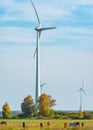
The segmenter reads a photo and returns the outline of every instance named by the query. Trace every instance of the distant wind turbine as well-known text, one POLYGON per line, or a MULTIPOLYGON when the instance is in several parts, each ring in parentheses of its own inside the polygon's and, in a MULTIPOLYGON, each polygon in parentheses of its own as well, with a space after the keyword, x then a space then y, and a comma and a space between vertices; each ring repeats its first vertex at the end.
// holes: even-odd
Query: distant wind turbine
POLYGON ((82 102, 83 104, 82 99, 82 94, 84 93, 86 96, 86 93, 84 89, 84 80, 82 80, 82 87, 78 90, 80 93, 80 112, 82 112, 82 102))
POLYGON ((52 29, 56 29, 56 27, 42 27, 40 21, 37 11, 32 1, 31 2, 31 3, 33 7, 37 18, 38 24, 39 25, 35 27, 35 29, 37 33, 37 38, 36 42, 37 40, 36 45, 36 50, 34 55, 36 55, 36 91, 35 100, 35 104, 38 105, 38 99, 40 95, 40 46, 39 45, 41 33, 43 31, 52 29))

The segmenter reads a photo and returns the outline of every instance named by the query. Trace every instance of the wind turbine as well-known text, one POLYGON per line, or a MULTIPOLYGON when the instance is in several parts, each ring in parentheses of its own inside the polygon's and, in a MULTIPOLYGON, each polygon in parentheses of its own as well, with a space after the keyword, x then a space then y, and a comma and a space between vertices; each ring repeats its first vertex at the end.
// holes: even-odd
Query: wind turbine
POLYGON ((36 91, 35 100, 35 104, 38 105, 38 101, 40 94, 40 45, 39 47, 41 33, 43 31, 52 29, 56 29, 56 27, 42 27, 40 21, 37 11, 32 1, 31 2, 31 3, 33 7, 37 18, 38 24, 39 25, 35 27, 35 29, 37 33, 36 46, 36 52, 35 50, 36 58, 36 91))
POLYGON ((86 93, 84 89, 84 80, 82 80, 82 87, 78 90, 80 93, 80 112, 82 112, 82 94, 84 93, 86 96, 86 93))

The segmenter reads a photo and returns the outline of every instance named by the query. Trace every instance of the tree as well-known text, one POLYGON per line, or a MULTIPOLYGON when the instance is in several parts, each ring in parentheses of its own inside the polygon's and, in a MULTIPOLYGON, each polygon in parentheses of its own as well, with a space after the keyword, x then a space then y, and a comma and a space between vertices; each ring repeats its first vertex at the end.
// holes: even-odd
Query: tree
POLYGON ((25 98, 24 99, 24 100, 21 105, 21 109, 25 117, 29 117, 33 116, 35 109, 36 111, 36 105, 35 107, 34 100, 31 98, 33 97, 29 95, 25 98))
POLYGON ((12 116, 12 112, 8 103, 6 101, 2 108, 2 114, 4 118, 11 118, 12 116))
POLYGON ((54 99, 49 95, 48 95, 50 103, 50 108, 51 108, 56 105, 55 103, 57 101, 54 99))
POLYGON ((79 118, 83 118, 83 116, 84 116, 82 111, 80 109, 79 114, 79 118))
POLYGON ((39 114, 43 116, 48 116, 50 113, 50 103, 49 98, 47 94, 42 94, 39 98, 39 114))

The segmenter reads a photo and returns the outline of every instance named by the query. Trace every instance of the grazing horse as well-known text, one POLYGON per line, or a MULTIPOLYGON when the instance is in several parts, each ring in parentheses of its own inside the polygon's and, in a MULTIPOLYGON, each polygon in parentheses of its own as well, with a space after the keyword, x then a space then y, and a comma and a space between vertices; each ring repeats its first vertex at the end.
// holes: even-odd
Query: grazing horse
POLYGON ((26 126, 24 121, 22 125, 23 125, 23 128, 27 127, 26 126))
POLYGON ((50 126, 50 122, 48 120, 47 125, 50 126))
POLYGON ((82 129, 84 126, 84 122, 81 122, 82 129))
POLYGON ((40 127, 43 128, 43 123, 40 123, 40 127))
POLYGON ((76 127, 79 126, 80 126, 80 122, 76 122, 76 127))
POLYGON ((6 121, 2 121, 1 120, 0 125, 6 125, 7 124, 6 121))
POLYGON ((67 122, 64 122, 64 128, 67 128, 68 124, 67 122))

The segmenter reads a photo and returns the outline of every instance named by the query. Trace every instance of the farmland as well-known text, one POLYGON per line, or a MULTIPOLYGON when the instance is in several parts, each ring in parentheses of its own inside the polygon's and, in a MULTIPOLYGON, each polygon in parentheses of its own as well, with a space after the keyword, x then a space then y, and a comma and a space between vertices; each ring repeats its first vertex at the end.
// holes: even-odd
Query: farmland
POLYGON ((6 122, 6 125, 2 124, 0 124, 0 130, 93 130, 93 120, 64 120, 58 119, 58 120, 56 119, 46 120, 42 119, 44 120, 37 119, 39 120, 29 119, 3 119, 5 120, 1 119, 0 118, 0 122, 6 122), (72 127, 72 125, 70 128, 69 123, 71 122, 84 122, 84 128, 83 128, 80 126, 79 125, 76 129, 76 127, 72 127), (67 128, 64 128, 64 123, 67 122, 68 124, 67 128), (43 128, 40 128, 40 123, 44 124, 43 125, 43 128), (47 125, 48 120, 50 122, 50 126, 47 125), (23 122, 25 122, 25 128, 23 128, 23 122))

